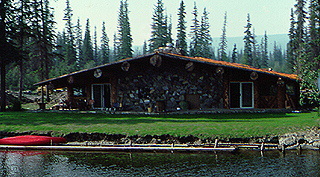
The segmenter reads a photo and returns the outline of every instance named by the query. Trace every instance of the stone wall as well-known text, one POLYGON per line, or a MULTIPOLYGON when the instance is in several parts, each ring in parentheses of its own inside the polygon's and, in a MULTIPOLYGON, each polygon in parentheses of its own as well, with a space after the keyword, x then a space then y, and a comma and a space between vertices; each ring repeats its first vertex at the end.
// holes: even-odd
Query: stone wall
POLYGON ((119 77, 117 89, 118 90, 117 101, 122 104, 124 110, 137 111, 147 111, 149 106, 154 111, 158 110, 156 106, 163 104, 165 105, 165 111, 177 111, 182 105, 185 102, 188 95, 197 95, 200 103, 200 109, 215 108, 222 108, 223 104, 222 98, 223 92, 223 87, 222 76, 215 73, 213 69, 198 68, 191 72, 184 69, 184 66, 175 65, 166 67, 162 66, 162 68, 154 67, 150 66, 143 70, 127 72, 125 75, 119 77))

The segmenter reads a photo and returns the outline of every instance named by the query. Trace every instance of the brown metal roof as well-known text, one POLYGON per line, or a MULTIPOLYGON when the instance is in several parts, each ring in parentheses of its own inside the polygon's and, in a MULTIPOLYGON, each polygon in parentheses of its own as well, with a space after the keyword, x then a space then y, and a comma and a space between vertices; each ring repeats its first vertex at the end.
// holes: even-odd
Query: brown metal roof
POLYGON ((39 82, 33 85, 46 85, 51 82, 54 81, 71 76, 90 71, 100 68, 108 67, 109 66, 114 65, 125 62, 126 61, 128 62, 134 60, 138 60, 143 58, 150 57, 157 54, 159 55, 177 59, 198 62, 212 65, 225 67, 238 69, 258 72, 277 76, 287 78, 293 80, 299 80, 297 75, 293 74, 290 74, 282 73, 274 71, 270 71, 266 69, 261 69, 255 68, 251 66, 243 64, 227 62, 225 61, 220 61, 206 58, 198 57, 190 57, 177 54, 167 53, 155 52, 157 53, 152 53, 132 58, 129 58, 109 63, 91 68, 78 71, 63 75, 53 78, 39 82))

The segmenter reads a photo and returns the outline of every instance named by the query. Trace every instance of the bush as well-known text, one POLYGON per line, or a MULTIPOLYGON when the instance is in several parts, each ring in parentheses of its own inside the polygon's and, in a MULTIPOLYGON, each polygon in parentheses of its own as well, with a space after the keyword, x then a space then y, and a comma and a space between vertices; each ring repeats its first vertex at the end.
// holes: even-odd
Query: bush
POLYGON ((11 106, 12 111, 21 111, 22 109, 21 102, 18 100, 13 100, 12 103, 12 108, 11 106))

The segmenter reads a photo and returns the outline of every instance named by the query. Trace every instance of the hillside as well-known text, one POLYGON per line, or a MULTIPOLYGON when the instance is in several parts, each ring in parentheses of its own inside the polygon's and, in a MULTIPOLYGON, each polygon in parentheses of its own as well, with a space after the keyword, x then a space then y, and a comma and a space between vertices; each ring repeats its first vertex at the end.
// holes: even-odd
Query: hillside
MULTIPOLYGON (((277 34, 273 35, 268 35, 268 49, 270 51, 268 52, 273 51, 274 43, 276 42, 279 47, 280 45, 282 49, 285 50, 289 39, 287 34, 277 34)), ((238 45, 237 46, 238 52, 242 50, 243 50, 244 46, 243 36, 241 37, 227 37, 228 51, 231 53, 233 49, 234 44, 238 45)), ((135 56, 143 54, 142 53, 142 46, 133 46, 134 54, 135 56)), ((214 38, 213 39, 213 46, 215 50, 215 54, 216 53, 219 45, 220 39, 220 37, 216 37, 214 38)), ((260 43, 263 36, 264 35, 261 35, 257 36, 257 42, 260 43)))
MULTIPOLYGON (((278 46, 282 46, 280 47, 285 50, 289 39, 287 34, 277 34, 275 35, 268 35, 268 50, 271 51, 273 50, 274 43, 276 42, 278 46)), ((233 50, 233 45, 236 44, 238 49, 238 51, 243 50, 244 46, 243 36, 241 37, 229 37, 227 38, 228 46, 228 50, 231 51, 233 50)), ((217 49, 220 41, 220 37, 215 37, 217 38, 213 38, 213 45, 215 49, 217 49)), ((265 36, 262 35, 258 35, 260 36, 257 36, 257 42, 260 43, 261 43, 261 39, 265 36)))

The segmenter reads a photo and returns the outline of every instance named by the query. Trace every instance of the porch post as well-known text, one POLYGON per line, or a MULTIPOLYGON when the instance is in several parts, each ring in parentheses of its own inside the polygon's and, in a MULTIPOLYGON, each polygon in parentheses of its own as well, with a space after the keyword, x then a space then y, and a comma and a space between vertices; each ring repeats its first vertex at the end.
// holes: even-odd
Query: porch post
POLYGON ((285 93, 286 95, 285 91, 286 93, 285 87, 285 83, 280 77, 277 82, 277 89, 278 87, 277 92, 278 108, 285 108, 285 93))

